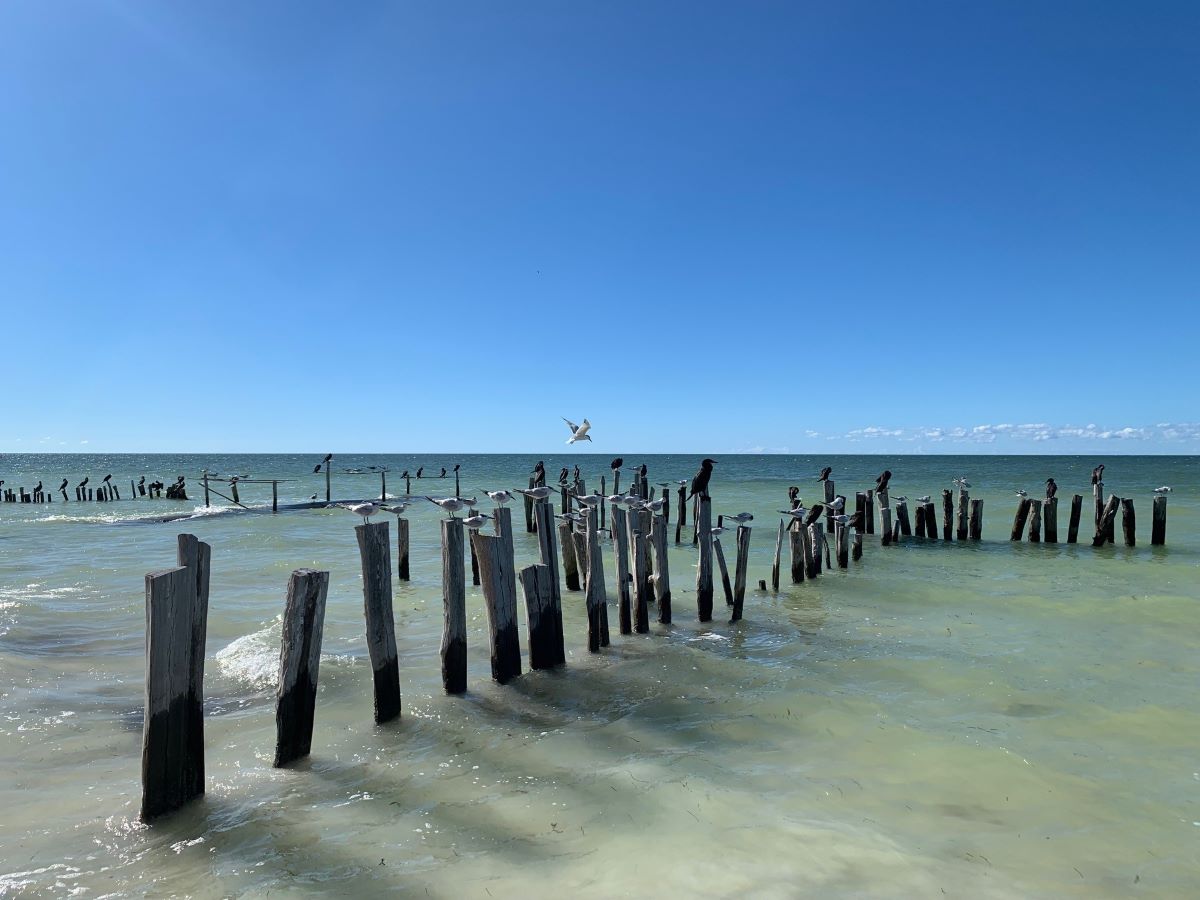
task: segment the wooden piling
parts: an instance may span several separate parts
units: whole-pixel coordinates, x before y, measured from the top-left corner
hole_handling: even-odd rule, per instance
[[[310,753],[316,700],[325,608],[329,579],[329,572],[301,569],[293,572],[290,578],[284,610],[278,684],[276,694],[276,745],[273,766],[281,767]]]
[[[598,652],[601,647],[609,645],[609,637],[606,588],[603,567],[603,558],[599,541],[598,514],[596,507],[589,507],[587,522],[586,608],[588,613],[588,647],[590,652]]]
[[[169,812],[204,793],[203,675],[206,635],[211,548],[188,533],[178,536],[178,567],[146,575],[146,681],[142,752],[142,784],[141,817],[145,822]]]
[[[409,554],[410,550],[409,531],[409,520],[403,517],[396,516],[397,534],[397,576],[399,581],[410,581],[410,569]]]
[[[1122,524],[1124,540],[1125,545],[1131,547],[1136,546],[1136,522],[1135,517],[1134,502],[1132,498],[1125,498],[1121,500],[1122,516]]]
[[[599,527],[603,530],[606,526],[606,513],[605,504],[602,502],[598,504],[599,510]],[[607,496],[606,491],[606,478],[602,475],[600,479],[600,490],[599,492],[601,496]]]
[[[1010,541],[1020,541],[1024,532],[1026,522],[1030,512],[1031,501],[1026,497],[1019,498],[1019,500],[1010,537]]]
[[[647,535],[643,530],[644,525],[639,514],[635,513],[630,518],[636,525],[630,536],[632,550],[633,618],[634,632],[646,634],[649,630],[648,605],[650,601],[652,588],[651,581],[651,567]]]
[[[889,501],[888,491],[886,489],[876,492],[879,499],[879,507],[881,538],[882,545],[887,546],[892,542],[892,513]]]
[[[558,532],[564,581],[567,591],[578,592],[581,588],[580,575],[577,563],[575,545],[571,523],[563,520],[558,526]]]
[[[926,538],[925,516],[926,512],[924,504],[918,503],[915,507],[914,511],[915,519],[914,525],[916,537]]]
[[[839,568],[848,568],[849,557],[848,534],[848,527],[843,523],[837,523],[837,527],[835,533],[835,557]]]
[[[532,565],[522,569],[519,574],[526,607],[528,627],[530,668],[535,670],[552,668],[565,663],[565,649],[561,621],[561,609],[554,606],[551,588],[551,574],[548,566]]]
[[[516,595],[509,592],[510,580],[506,574],[506,569],[512,570],[513,562],[504,558],[504,541],[497,535],[488,535],[472,529],[470,539],[479,560],[481,579],[489,628],[489,642],[492,676],[497,683],[504,684],[521,674],[521,660],[516,613]],[[550,583],[550,601],[553,605],[554,585]],[[539,531],[553,533],[552,527],[542,527]],[[516,583],[514,571],[512,581]],[[538,524],[545,525],[544,520]]]
[[[825,508],[825,516],[826,526],[829,531],[833,531],[833,520],[834,512],[830,505],[834,501],[836,496],[835,489],[835,482],[831,479],[827,479],[822,482],[823,488]]]
[[[954,517],[952,492],[948,489],[943,489],[942,494],[942,533],[943,541],[948,542],[952,540],[954,536],[953,518]]]
[[[863,518],[867,534],[875,534],[875,526],[874,522],[875,516],[875,491],[871,489],[866,492],[865,514]]]
[[[555,528],[552,502],[548,499],[536,502],[534,506],[534,519],[539,545],[540,563],[549,567],[552,579],[552,595],[555,606],[561,609],[561,587],[556,529]],[[514,580],[513,593],[515,604],[515,582]]]
[[[964,541],[968,539],[969,531],[969,494],[966,488],[960,487],[958,493],[957,525],[956,534],[957,541]]]
[[[1042,501],[1036,498],[1029,498],[1029,542],[1036,543],[1041,543],[1042,505]]]
[[[728,570],[721,543],[719,537],[713,537],[713,549],[721,576],[722,584],[727,606],[733,606],[733,592]]]
[[[1093,541],[1093,547],[1099,547],[1110,541],[1109,535],[1112,531],[1117,510],[1120,505],[1120,500],[1114,495],[1110,495],[1102,510]]]
[[[207,471],[202,474],[202,480],[204,495],[204,504],[206,508],[210,506],[210,494],[209,481]]]
[[[479,564],[477,550],[475,545],[472,541],[469,545],[470,565],[473,586],[477,586],[481,585]]]
[[[533,517],[533,508],[534,502],[532,498],[527,495],[522,495],[524,500],[525,527],[526,533],[534,533],[535,527]],[[536,484],[536,476],[530,475],[528,481],[528,489],[532,490]]]
[[[681,543],[681,538],[682,530],[686,524],[686,511],[687,513],[685,490],[685,485],[679,485],[678,490],[678,513],[675,532],[675,544]]]
[[[388,523],[384,521],[376,523],[364,523],[354,527],[360,551],[367,643],[373,672],[375,720],[377,724],[388,721],[400,715],[401,703],[391,586],[390,543]]]
[[[672,604],[667,543],[668,521],[665,515],[653,519],[651,529],[651,543],[654,553],[654,573],[653,577],[655,596],[658,607],[658,620],[660,624],[671,624],[672,615],[671,602]],[[668,508],[666,503],[664,509]]]
[[[713,541],[711,533],[711,498],[700,495],[696,519],[698,535],[699,557],[696,579],[697,613],[700,622],[712,621],[713,607],[713,573],[712,569]]]
[[[820,576],[825,566],[823,555],[827,561],[828,553],[823,522],[818,521],[809,526],[815,574]]]
[[[274,480],[272,482],[272,513],[278,513],[278,482]]]
[[[1068,528],[1068,535],[1067,542],[1074,545],[1077,541],[1081,515],[1083,496],[1079,494],[1075,494],[1072,498]]]
[[[975,541],[981,540],[983,516],[983,507],[984,501],[981,499],[971,499],[970,504],[970,512],[968,528],[968,536],[970,540]]]
[[[1103,482],[1093,482],[1093,489],[1094,515],[1094,524],[1098,530],[1100,526],[1104,509],[1103,488]]]
[[[324,466],[325,470],[325,482],[326,490],[325,495],[325,500],[327,504],[331,502],[331,468],[329,462],[325,462]]]
[[[897,500],[895,504],[895,515],[900,534],[904,536],[911,536],[912,533],[906,500]]]
[[[1167,496],[1163,494],[1158,494],[1153,497],[1152,508],[1152,527],[1151,546],[1165,546],[1167,518]]]
[[[803,577],[809,579],[817,578],[818,572],[813,545],[811,528],[800,523],[797,529],[800,536],[801,550],[801,558],[803,562]],[[795,579],[795,572],[792,577]]]
[[[629,565],[629,536],[627,528],[627,511],[617,504],[613,504],[609,514],[612,527],[613,546],[616,559],[616,570],[618,597],[619,634],[632,634],[632,613]]]
[[[1047,497],[1042,504],[1042,513],[1044,533],[1044,542],[1048,544],[1058,544],[1057,519],[1057,511],[1058,497]]]
[[[771,583],[773,591],[778,592],[779,588],[781,557],[782,547],[785,529],[785,521],[781,519],[779,523],[771,573]]]
[[[867,516],[866,505],[867,507],[867,493],[860,491],[855,493],[855,513],[859,515],[859,519],[865,523]]]
[[[1106,502],[1104,522],[1104,534],[1105,542],[1110,544],[1115,542],[1115,523],[1116,513],[1120,507],[1120,499],[1110,494],[1109,501],[1116,500],[1116,505],[1111,515],[1108,515],[1108,507]]]
[[[792,584],[799,584],[805,582],[806,572],[810,565],[805,549],[805,531],[802,529],[788,532],[790,556],[790,575]]]
[[[734,584],[734,598],[731,622],[739,621],[742,617],[744,605],[748,565],[749,546],[751,527],[743,525],[739,525],[736,532],[736,554]]]
[[[861,560],[862,554],[862,546],[863,542],[861,532],[855,530],[853,535],[852,546],[852,558],[855,562]]]

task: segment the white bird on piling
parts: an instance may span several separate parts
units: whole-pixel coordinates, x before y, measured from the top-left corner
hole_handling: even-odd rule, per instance
[[[725,519],[736,522],[740,526],[753,520],[753,514],[746,512],[741,512],[735,515],[726,515]]]
[[[407,509],[410,503],[404,502],[381,506],[384,510],[392,513],[398,516],[402,515]]]
[[[628,508],[633,509],[640,508],[644,502],[639,496],[632,494],[627,494],[622,497],[620,502]]]
[[[483,526],[492,517],[486,514],[478,513],[462,520],[464,525],[468,528],[473,530],[477,530]]]
[[[577,513],[572,512],[568,513],[558,514],[554,517],[575,523],[585,522],[587,518]]]
[[[465,507],[460,498],[455,497],[436,499],[432,497],[426,496],[425,499],[432,503],[436,504],[449,514],[449,518],[455,518],[455,512],[459,511]]]
[[[645,509],[656,515],[661,513],[666,502],[665,498],[660,498],[647,502],[643,505]]]
[[[612,494],[614,495],[609,495],[604,499],[611,504],[619,504],[624,500],[624,495],[618,494]]]
[[[1016,490],[1015,492],[1016,496],[1023,498],[1023,499],[1027,497],[1027,492],[1024,490]]]
[[[564,422],[568,425],[572,433],[571,437],[565,442],[569,445],[579,441],[591,441],[592,439],[588,432],[591,426],[587,418],[584,419],[581,425],[577,425],[564,417],[563,418]]]
[[[605,502],[606,497],[598,493],[594,493],[589,495],[572,495],[576,502],[585,506],[598,506]]]
[[[716,538],[723,534],[725,530],[724,526],[715,526],[710,528],[709,533],[711,537]]]
[[[972,487],[971,485],[964,476],[960,476],[954,479],[953,478],[953,483],[959,487],[964,489]]]
[[[844,508],[845,498],[841,496],[837,496],[834,500],[826,502],[825,506],[829,509],[836,511],[840,511]],[[903,497],[899,497],[895,500],[906,500],[907,498]]]
[[[784,510],[778,511],[783,515],[787,515],[799,520],[803,520],[807,514],[808,511],[802,504],[793,509],[784,511]]]
[[[370,517],[378,512],[382,508],[381,505],[373,502],[363,502],[359,503],[350,503],[336,504],[339,506],[363,517],[365,521],[369,524]]]
[[[540,501],[545,499],[550,496],[553,491],[552,487],[542,486],[535,487],[531,489],[515,489],[515,491],[536,501]]]
[[[1173,488],[1169,486],[1164,485],[1154,489],[1154,494],[1164,494],[1172,492]]]
[[[470,509],[474,509],[478,502],[478,498],[476,497],[467,498],[463,497],[456,498],[461,500],[464,505]]]
[[[832,521],[839,524],[845,524],[850,520],[850,516],[844,514],[840,514],[832,517]]]
[[[930,495],[926,495],[921,497],[916,498],[916,502],[924,504],[930,502]]]
[[[515,499],[514,495],[510,492],[506,490],[498,491],[486,491],[487,496],[494,502],[497,507],[503,507],[510,501]]]

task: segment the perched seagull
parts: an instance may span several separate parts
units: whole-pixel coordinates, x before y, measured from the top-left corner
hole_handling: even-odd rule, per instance
[[[920,497],[916,498],[916,502],[920,503],[925,504],[929,503],[931,499],[929,495],[927,495]]]
[[[1045,483],[1046,485],[1046,498],[1049,499],[1055,497],[1057,490],[1057,485],[1053,478],[1048,478]]]
[[[499,507],[503,507],[510,501],[515,499],[514,495],[510,492],[506,490],[501,490],[497,491],[486,491],[487,496]]]
[[[897,502],[907,502],[908,498],[902,495],[892,499],[894,499]]]
[[[557,514],[555,518],[561,519],[575,523],[581,523],[586,521],[585,517],[577,513],[572,512],[570,513]]]
[[[591,426],[587,418],[584,419],[581,425],[577,425],[564,417],[563,418],[564,422],[568,425],[571,431],[571,437],[565,442],[569,445],[579,441],[591,441],[592,439],[588,432]]]
[[[644,508],[653,514],[657,514],[661,513],[666,503],[666,498],[659,498],[645,503]]]
[[[454,513],[464,508],[463,502],[458,498],[448,498],[436,499],[432,497],[426,496],[426,499],[440,507],[449,514],[450,518],[455,518]]]
[[[472,509],[477,505],[478,501],[477,497],[466,498],[462,497],[455,498],[459,500],[463,503],[464,507],[465,506]]]
[[[641,507],[644,501],[638,496],[634,494],[627,494],[622,497],[620,502],[628,508],[633,509]]]
[[[517,493],[524,495],[536,501],[544,500],[551,495],[552,491],[550,487],[544,485],[535,487],[531,489],[515,489]]]
[[[670,482],[658,482],[657,485],[665,489],[668,489],[672,486]]]
[[[1105,467],[1103,463],[1093,469],[1091,482],[1094,485],[1103,481],[1103,474]]]
[[[1154,494],[1164,494],[1172,492],[1173,488],[1169,486],[1164,485],[1154,489]]]
[[[824,482],[828,479],[832,472],[832,467],[826,466],[821,471],[818,477],[818,481]]]
[[[686,479],[680,479],[675,482],[679,486],[687,486],[688,482]]]
[[[1024,490],[1016,490],[1015,492],[1016,496],[1023,498],[1023,499],[1027,497],[1027,492]]]
[[[806,517],[808,510],[801,505],[789,510],[779,510],[780,514],[791,516],[798,520],[802,520]]]
[[[886,490],[892,474],[889,470],[884,470],[876,480],[876,491],[879,492]]]
[[[840,514],[832,517],[832,521],[838,524],[843,525],[847,524],[851,517],[844,514]]]
[[[597,506],[602,504],[606,500],[605,496],[598,493],[594,493],[589,495],[573,495],[575,500],[581,505],[590,506]]]
[[[410,503],[404,502],[388,505],[381,507],[385,510],[399,516],[403,514],[407,509]]]
[[[478,513],[462,520],[465,526],[473,530],[477,530],[482,527],[491,516],[482,513]]]
[[[735,522],[740,526],[748,522],[752,521],[754,517],[751,513],[745,512],[741,512],[735,515],[728,515],[724,517],[727,519]]]
[[[608,496],[604,499],[611,504],[619,504],[624,500],[624,495],[618,494],[613,494]]]
[[[954,484],[962,489],[967,489],[971,487],[971,485],[964,476],[960,476],[952,480]]]
[[[351,503],[337,504],[340,506],[363,517],[368,525],[371,516],[376,514],[381,508],[380,504],[372,502],[362,502],[360,503]]]
[[[719,525],[710,528],[709,532],[710,536],[714,538],[718,538],[725,530],[723,526]]]
[[[708,486],[712,475],[712,471],[715,461],[710,458],[706,458],[702,460],[700,468],[693,477],[689,493],[687,499],[697,495],[704,497],[708,497]]]
[[[845,500],[844,496],[838,495],[834,500],[830,501],[825,504],[828,508],[835,511],[839,511],[844,508]],[[900,501],[907,500],[904,497],[895,498]]]

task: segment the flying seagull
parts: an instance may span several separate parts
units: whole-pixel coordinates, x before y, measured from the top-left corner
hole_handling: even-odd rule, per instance
[[[568,425],[571,431],[571,437],[565,442],[569,445],[579,441],[591,441],[592,439],[588,432],[591,426],[587,418],[584,419],[581,425],[577,425],[564,417],[563,418],[564,422]]]
[[[715,461],[710,458],[706,458],[702,460],[700,468],[693,477],[687,499],[697,495],[704,497],[708,497],[708,487]]]
[[[964,476],[960,476],[954,479],[953,478],[953,483],[961,489],[967,489],[971,487],[971,485]]]

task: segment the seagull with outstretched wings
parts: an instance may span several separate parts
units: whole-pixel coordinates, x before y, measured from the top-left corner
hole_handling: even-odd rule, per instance
[[[572,433],[571,437],[567,440],[566,444],[572,444],[579,441],[591,441],[592,439],[588,433],[591,426],[587,418],[584,419],[581,425],[577,425],[564,417],[563,418],[564,422],[568,425]]]

